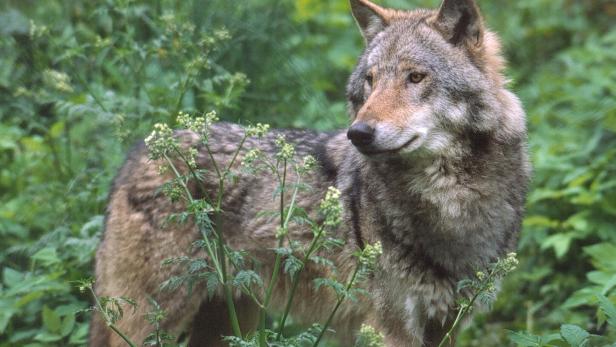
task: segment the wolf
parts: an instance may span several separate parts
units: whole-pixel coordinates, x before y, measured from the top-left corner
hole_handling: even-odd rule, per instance
[[[275,153],[274,138],[280,133],[296,145],[297,155],[313,154],[320,168],[306,179],[313,190],[301,193],[299,205],[311,214],[329,186],[340,189],[344,221],[335,236],[347,241],[343,249],[332,256],[343,278],[353,267],[353,252],[379,240],[383,252],[366,286],[369,296],[343,306],[332,325],[343,346],[349,346],[361,323],[371,324],[383,334],[386,346],[437,346],[456,315],[456,285],[516,248],[531,170],[528,158],[525,114],[518,98],[508,89],[498,37],[486,28],[478,7],[474,0],[444,0],[438,9],[393,10],[366,0],[350,0],[352,13],[367,43],[348,82],[347,90],[350,128],[328,133],[298,130],[274,130],[264,140],[247,140],[240,157],[253,148]],[[142,341],[151,329],[141,315],[148,311],[146,297],[154,297],[167,313],[161,329],[188,338],[190,346],[220,346],[222,335],[229,334],[226,307],[221,297],[207,297],[204,290],[161,292],[159,286],[179,269],[160,265],[165,258],[200,255],[190,245],[201,237],[193,224],[166,224],[166,216],[183,208],[158,192],[169,177],[159,175],[157,164],[150,160],[143,143],[131,152],[115,180],[110,195],[103,239],[95,256],[96,292],[99,296],[125,296],[138,300],[138,316],[125,317],[116,327],[134,341]],[[259,260],[263,278],[272,272],[276,223],[259,216],[259,211],[277,209],[272,193],[278,184],[271,177],[240,174],[234,184],[224,192],[222,229],[230,247],[245,250]],[[308,264],[292,313],[299,321],[323,322],[336,300],[332,293],[312,287],[310,277],[324,277],[324,269]],[[243,135],[242,127],[220,122],[212,127],[210,137],[212,158],[201,148],[196,159],[200,168],[211,168],[213,159],[226,164]],[[121,346],[123,341],[109,330],[100,316],[95,315],[91,327],[90,346]],[[253,329],[257,313],[250,301],[237,295],[236,302],[243,329]],[[282,275],[271,306],[281,308],[290,283]],[[184,130],[177,135],[184,145],[199,146],[196,134]],[[290,231],[295,239],[309,239],[310,232],[299,227]],[[216,181],[206,175],[204,182],[208,191],[216,192]]]

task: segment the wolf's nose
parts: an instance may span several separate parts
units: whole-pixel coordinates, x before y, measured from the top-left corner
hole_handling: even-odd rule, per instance
[[[351,126],[347,132],[347,136],[355,146],[366,146],[371,144],[374,140],[374,135],[375,129],[367,124],[362,122],[360,122]]]

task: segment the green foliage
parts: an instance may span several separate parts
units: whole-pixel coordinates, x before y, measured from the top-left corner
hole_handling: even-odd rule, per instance
[[[361,49],[362,42],[344,0],[171,1],[163,0],[24,1],[8,0],[0,4],[0,346],[84,345],[87,337],[90,298],[72,284],[79,279],[92,276],[92,256],[101,236],[106,198],[114,174],[131,142],[144,137],[155,122],[174,123],[178,110],[197,111],[215,109],[223,119],[269,123],[273,125],[329,129],[346,125],[344,83]],[[504,284],[491,314],[479,315],[459,340],[458,346],[542,345],[571,346],[611,345],[616,341],[613,306],[616,301],[616,88],[616,6],[613,1],[527,0],[504,2],[479,0],[488,25],[502,36],[513,89],[521,96],[528,113],[534,176],[519,252],[520,267]],[[170,287],[205,281],[212,292],[221,284],[217,276],[199,277],[205,265],[197,259],[177,260],[188,268],[185,278],[170,279]],[[213,206],[200,206],[174,217],[178,220],[196,217],[204,224]],[[380,3],[399,7],[436,6],[437,0],[389,0]],[[302,267],[302,257],[292,258],[288,253],[282,266],[291,277]],[[235,279],[242,286],[260,286],[248,272]],[[327,266],[327,260],[311,253],[307,260]],[[302,337],[313,343],[322,330],[316,329]],[[301,211],[288,216],[295,222],[303,222]],[[323,248],[336,243],[325,238]],[[179,185],[169,184],[169,193]]]

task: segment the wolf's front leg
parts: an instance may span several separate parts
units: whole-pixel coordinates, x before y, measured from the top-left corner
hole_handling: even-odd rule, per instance
[[[416,347],[437,347],[443,339],[452,323],[455,317],[454,311],[436,311],[433,309],[437,306],[433,303],[425,302],[420,297],[412,295],[408,295],[400,297],[393,301],[389,300],[380,300],[377,305],[377,317],[373,320],[378,330],[382,332],[385,338],[385,345],[389,347],[397,347],[401,346]],[[450,347],[456,345],[453,336],[444,346]]]

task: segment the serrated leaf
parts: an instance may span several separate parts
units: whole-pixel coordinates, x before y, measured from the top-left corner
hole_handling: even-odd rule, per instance
[[[20,284],[24,276],[23,274],[9,267],[5,267],[3,270],[3,282],[6,286],[11,287],[16,286],[14,285]]]
[[[69,344],[74,345],[82,345],[86,343],[87,342],[88,334],[88,325],[86,324],[80,324],[73,332],[70,336],[69,340]]]
[[[47,332],[46,331],[38,334],[33,338],[37,341],[44,342],[53,342],[58,341],[63,338],[62,337],[61,335]]]
[[[71,313],[71,314],[66,315],[62,320],[61,328],[60,331],[60,335],[64,337],[69,335],[72,331],[75,325],[75,315]]]
[[[560,334],[562,337],[570,346],[575,347],[583,347],[587,345],[590,334],[583,329],[575,325],[569,324],[561,325]]]
[[[346,294],[346,290],[345,286],[341,283],[333,279],[327,278],[318,278],[313,280],[313,281],[315,285],[315,289],[318,290],[323,286],[329,287],[333,289],[339,297],[340,296]]]
[[[62,261],[58,258],[57,253],[55,248],[47,247],[42,249],[35,253],[32,257],[32,259],[36,260],[41,263],[45,266],[49,266],[59,262]]]
[[[313,262],[319,265],[325,266],[329,268],[333,268],[336,266],[335,265],[330,259],[320,256],[311,256],[310,259]]]
[[[527,347],[541,347],[541,339],[539,336],[522,332],[518,332],[510,331],[508,336],[510,341],[515,342],[518,346]]]
[[[0,312],[0,334],[3,334],[11,318],[15,312],[16,311],[12,308],[3,308]]]
[[[210,272],[205,274],[206,280],[206,285],[209,298],[210,297],[212,297],[215,293],[220,283],[218,275],[214,272]]]
[[[558,233],[551,236],[544,240],[541,245],[541,249],[544,250],[549,248],[553,248],[557,258],[561,259],[568,251],[570,247],[571,242],[575,236],[571,233]]]
[[[260,286],[264,285],[263,284],[261,279],[257,273],[251,270],[240,270],[236,275],[232,283],[236,286],[245,285],[243,286],[249,287],[253,284]]]
[[[288,274],[293,277],[299,271],[300,271],[303,266],[302,262],[297,258],[291,255],[290,255],[285,259],[284,266],[284,272]]]

